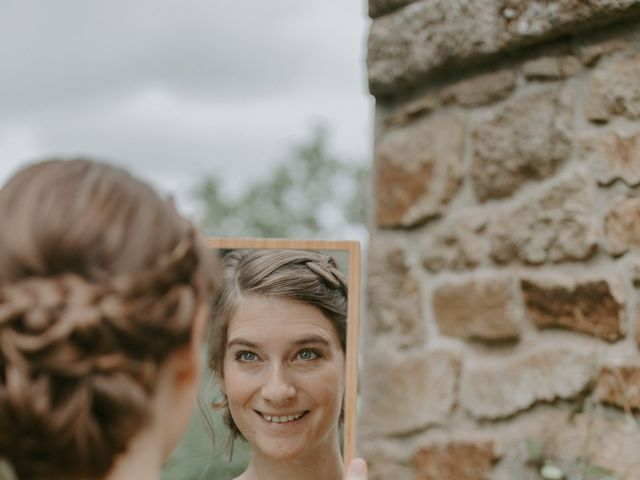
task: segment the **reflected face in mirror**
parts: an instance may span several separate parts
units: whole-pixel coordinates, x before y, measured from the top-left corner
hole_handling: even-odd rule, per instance
[[[345,357],[347,337],[347,281],[334,258],[328,254],[312,250],[278,249],[241,249],[231,251],[224,256],[224,280],[214,303],[212,328],[209,345],[209,368],[215,373],[226,396],[219,406],[225,409],[224,418],[233,435],[243,437],[250,442],[254,460],[257,454],[263,454],[263,460],[292,459],[315,448],[313,457],[324,459],[330,464],[334,477],[341,467],[338,430],[345,389]],[[256,467],[252,462],[248,469]]]
[[[357,386],[358,321],[360,256],[357,242],[256,239],[210,239],[210,245],[220,252],[224,269],[223,281],[214,302],[209,340],[208,366],[225,393],[213,406],[222,412],[224,422],[230,430],[232,438],[243,438],[249,442],[250,462],[241,478],[263,478],[274,474],[272,467],[278,466],[278,478],[299,478],[312,472],[321,478],[341,478],[344,462],[352,460],[355,450],[355,421]],[[340,441],[338,429],[344,431],[344,440]],[[336,258],[343,260],[341,267]]]
[[[245,298],[238,307],[229,324],[221,387],[225,394],[232,417],[239,430],[252,447],[254,455],[276,460],[294,460],[338,450],[339,422],[344,393],[345,357],[339,335],[331,321],[315,306],[298,301],[261,295],[252,295]]]

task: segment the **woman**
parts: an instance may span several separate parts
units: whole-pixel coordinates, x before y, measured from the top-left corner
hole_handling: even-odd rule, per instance
[[[216,374],[224,397],[225,419],[233,435],[242,436],[251,446],[252,456],[248,467],[237,480],[302,479],[333,480],[342,478],[344,471],[339,442],[339,428],[344,392],[347,299],[347,283],[332,257],[313,251],[279,250],[258,250],[235,250],[225,256],[225,278],[214,306],[214,322],[211,336],[209,366]]]
[[[194,228],[144,183],[109,165],[83,160],[55,160],[32,165],[18,172],[0,191],[0,477],[5,478],[6,462],[20,480],[158,479],[161,465],[187,426],[195,399],[199,373],[199,353],[216,271]],[[354,462],[353,480],[365,480],[362,462]]]
[[[212,268],[207,252],[193,227],[147,185],[115,167],[84,160],[63,161],[55,160],[29,166],[16,174],[0,191],[0,423],[0,458],[7,460],[20,480],[59,479],[157,479],[162,463],[183,432],[190,417],[198,383],[198,354],[208,312],[207,301],[212,294]]]

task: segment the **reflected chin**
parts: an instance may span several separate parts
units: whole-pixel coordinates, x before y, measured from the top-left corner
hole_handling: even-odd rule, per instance
[[[267,438],[256,442],[258,443],[252,446],[253,448],[260,451],[264,456],[273,460],[289,462],[296,460],[302,453],[303,449],[299,440],[297,441],[287,438],[279,439]]]

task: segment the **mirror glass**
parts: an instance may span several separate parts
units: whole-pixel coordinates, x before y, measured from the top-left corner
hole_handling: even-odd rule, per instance
[[[230,441],[229,431],[222,420],[222,410],[217,410],[211,405],[221,401],[222,396],[213,376],[205,369],[200,395],[200,411],[195,412],[189,430],[163,469],[163,479],[177,478],[186,479],[215,478],[219,480],[233,479],[245,470],[249,458],[249,446],[242,440]],[[347,278],[348,290],[347,332],[345,360],[345,387],[343,433],[342,443],[345,466],[355,456],[356,428],[357,371],[360,304],[360,247],[358,241],[304,240],[252,238],[227,238],[217,237],[208,239],[208,246],[216,251],[221,256],[234,249],[285,249],[321,251],[334,257]]]

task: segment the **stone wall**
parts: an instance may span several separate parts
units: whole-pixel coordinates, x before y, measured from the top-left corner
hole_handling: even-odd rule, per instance
[[[375,145],[375,210],[369,256],[368,293],[359,446],[371,465],[372,479],[467,480],[535,480],[556,467],[571,479],[607,478],[640,479],[640,206],[640,0],[368,0],[372,18],[368,56],[370,91],[376,96]]]

